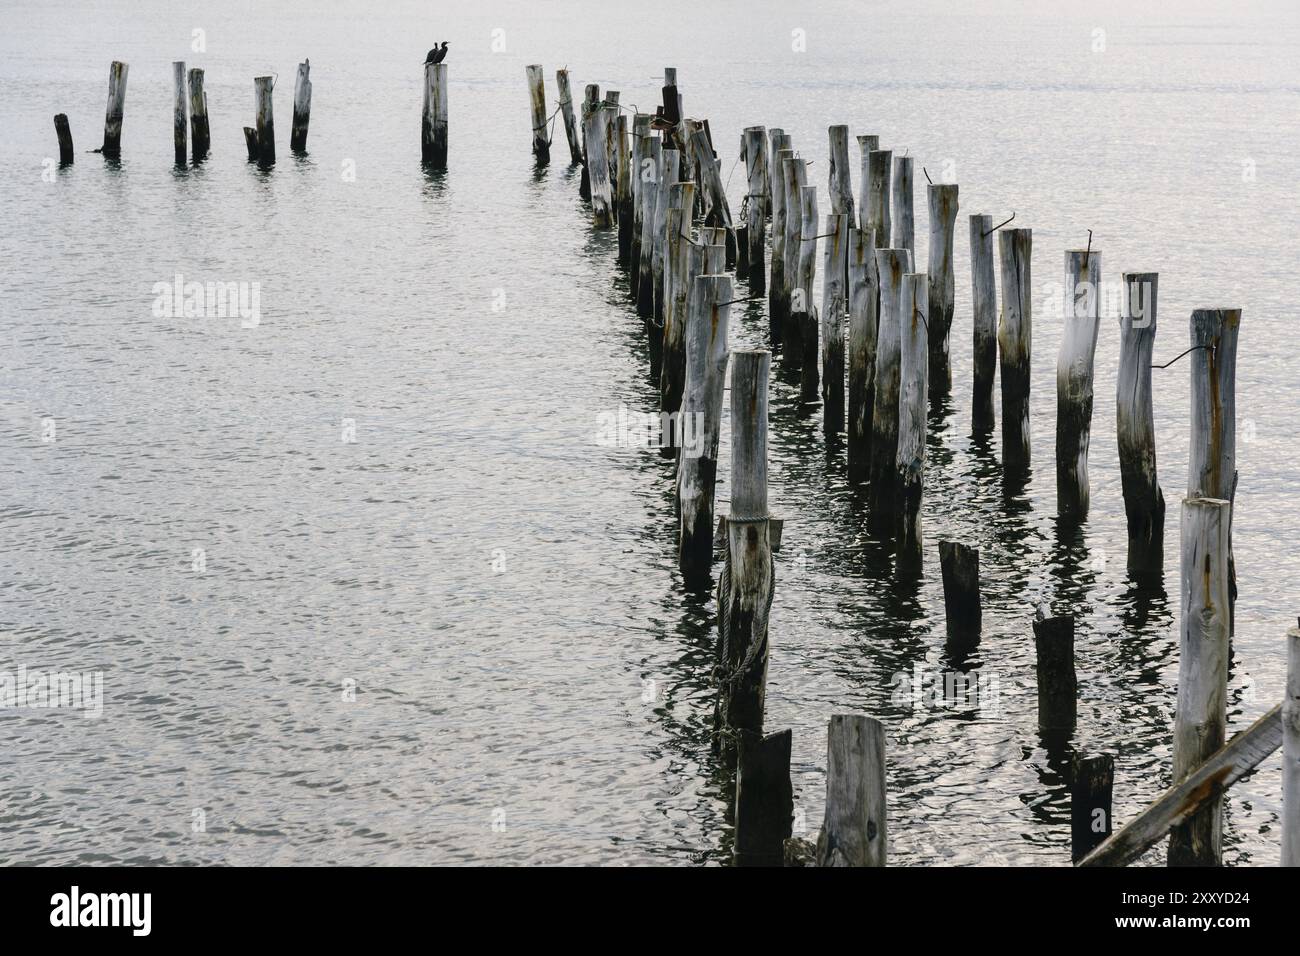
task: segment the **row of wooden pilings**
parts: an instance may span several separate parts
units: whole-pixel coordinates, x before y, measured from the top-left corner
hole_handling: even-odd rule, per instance
[[[205,72],[202,68],[187,68],[185,61],[174,61],[173,66],[174,161],[182,166],[190,159],[197,164],[207,158],[212,147],[207,93],[204,86]],[[447,156],[447,100],[446,63],[426,64],[422,124],[422,159],[434,168],[445,168]],[[254,79],[255,125],[243,127],[248,160],[266,169],[276,163],[273,98],[276,76],[259,76]],[[110,159],[120,159],[128,73],[128,64],[114,60],[110,67],[107,104],[102,145],[94,151]],[[306,153],[312,90],[309,60],[304,60],[296,70],[290,148],[293,153]],[[71,165],[76,157],[68,115],[59,112],[54,118],[61,165]]]
[[[959,187],[928,181],[929,253],[926,272],[914,271],[913,158],[885,150],[876,135],[859,135],[861,183],[855,204],[846,126],[829,127],[828,214],[819,233],[817,188],[807,182],[809,165],[783,130],[748,127],[740,140],[748,187],[739,222],[732,219],[708,123],[685,116],[674,70],[667,69],[657,110],[628,117],[617,93],[588,84],[579,116],[573,110],[567,69],[556,75],[566,138],[595,227],[618,229],[618,258],[648,337],[652,375],[659,379],[664,456],[676,458],[679,567],[688,586],[708,584],[713,556],[713,501],[726,368],[731,361],[731,507],[717,525],[724,564],[717,581],[718,644],[715,749],[735,771],[735,861],[741,865],[883,865],[887,859],[885,726],[867,715],[835,714],[828,727],[826,816],[816,845],[792,836],[791,732],[764,733],[763,718],[774,573],[784,523],[768,513],[766,441],[771,351],[728,349],[730,307],[738,298],[728,269],[768,303],[771,348],[796,375],[804,399],[821,399],[826,434],[846,432],[849,480],[866,486],[872,532],[893,543],[898,574],[919,574],[923,547],[921,523],[928,400],[946,395],[952,382],[949,336],[955,309],[953,251]],[[1171,866],[1221,863],[1223,791],[1279,746],[1284,747],[1283,863],[1300,866],[1300,628],[1289,632],[1286,699],[1226,746],[1226,694],[1235,582],[1229,534],[1235,486],[1235,368],[1240,309],[1199,309],[1191,313],[1189,350],[1192,444],[1188,486],[1182,509],[1180,657],[1172,790],[1117,833],[1112,833],[1113,756],[1076,751],[1071,766],[1072,859],[1088,865],[1129,863],[1168,833]],[[1001,373],[1002,468],[1009,489],[1023,487],[1031,460],[1029,414],[1032,331],[1032,231],[980,214],[969,216],[974,433],[993,431],[995,370]],[[1164,498],[1156,477],[1152,381],[1153,364],[1158,275],[1124,273],[1116,420],[1132,576],[1150,580],[1162,575]],[[1093,398],[1093,360],[1101,320],[1102,256],[1089,246],[1064,253],[1064,330],[1057,362],[1057,502],[1061,519],[1078,521],[1090,510],[1088,462]],[[1041,606],[1033,617],[1040,731],[1064,742],[1075,733],[1077,702],[1073,615]],[[948,647],[965,653],[980,642],[979,551],[958,542],[940,541]],[[528,66],[534,154],[547,163],[550,144],[543,69]],[[813,299],[819,239],[824,240],[821,309]],[[691,426],[704,437],[698,455],[687,454],[680,439]]]

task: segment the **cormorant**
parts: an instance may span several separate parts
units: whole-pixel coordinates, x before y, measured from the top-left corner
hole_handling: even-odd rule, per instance
[[[448,41],[443,41],[440,48],[436,46],[428,52],[425,63],[439,63],[443,61],[447,54]]]

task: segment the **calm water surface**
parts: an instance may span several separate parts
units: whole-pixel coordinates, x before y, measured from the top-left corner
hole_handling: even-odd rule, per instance
[[[0,669],[103,671],[104,712],[0,710],[0,862],[683,864],[729,860],[725,781],[710,754],[714,602],[684,593],[675,565],[670,469],[655,454],[594,443],[600,412],[656,407],[641,331],[614,260],[615,236],[591,229],[560,132],[550,168],[533,167],[523,65],[561,66],[643,108],[655,101],[663,66],[676,65],[688,114],[709,117],[735,210],[746,187],[735,157],[744,125],[785,127],[825,188],[827,125],[868,132],[960,188],[953,401],[930,425],[923,581],[898,588],[846,483],[843,452],[826,453],[819,408],[800,407],[792,384],[774,373],[770,437],[772,510],[788,519],[772,618],[767,727],[793,729],[796,805],[810,836],[823,812],[825,725],[832,712],[864,711],[888,722],[891,859],[901,864],[1068,864],[1069,812],[1062,760],[1037,734],[1030,618],[1037,602],[1078,615],[1079,729],[1070,746],[1116,754],[1115,813],[1123,823],[1167,785],[1177,666],[1177,518],[1187,470],[1188,364],[1154,373],[1160,476],[1169,505],[1163,589],[1131,584],[1113,426],[1117,323],[1106,317],[1097,351],[1090,520],[1076,533],[1057,530],[1052,456],[1059,321],[1036,296],[1033,415],[1035,470],[1022,496],[1003,497],[998,450],[970,441],[968,212],[1033,227],[1035,284],[1060,281],[1063,251],[1093,239],[1104,273],[1160,272],[1159,362],[1186,349],[1189,310],[1205,304],[1243,307],[1238,383],[1237,628],[1230,685],[1230,731],[1243,727],[1281,696],[1284,633],[1300,608],[1293,345],[1299,17],[1291,4],[1144,5],[935,4],[662,4],[652,16],[615,4],[6,3],[0,9],[0,336]],[[979,544],[985,584],[985,639],[969,665],[1001,688],[997,713],[894,703],[897,673],[947,671],[936,541],[946,536]],[[1226,860],[1275,865],[1281,785],[1276,755],[1227,801]],[[259,283],[261,320],[156,317],[152,287],[181,273],[187,280]],[[437,39],[450,39],[451,170],[428,176],[417,162],[423,53]],[[206,164],[171,166],[171,60],[205,67],[214,147]],[[252,76],[278,71],[279,165],[266,174],[245,163],[241,127],[252,123]],[[122,163],[95,156],[111,59],[130,62]],[[309,156],[287,151],[293,71],[310,56],[314,89]],[[77,163],[45,179],[56,111],[71,116]],[[765,346],[765,303],[733,310],[734,345]],[[918,258],[923,264],[927,215],[918,185]],[[728,498],[725,428],[718,510]]]

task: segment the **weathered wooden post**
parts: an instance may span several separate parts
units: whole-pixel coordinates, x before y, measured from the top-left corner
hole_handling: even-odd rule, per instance
[[[1003,464],[1005,471],[1018,477],[1027,471],[1031,461],[1029,408],[1032,332],[1032,295],[1031,266],[1032,232],[1029,228],[1005,229],[999,233],[999,253],[1001,274],[1002,304],[998,334],[1003,412],[1002,418]]]
[[[659,189],[661,184],[660,173],[662,158],[662,144],[659,136],[649,135],[642,140],[642,168],[639,179],[641,197],[640,210],[641,223],[639,247],[640,254],[637,266],[637,314],[646,320],[648,330],[653,317],[655,293],[653,281],[654,223]]]
[[[1108,753],[1075,757],[1071,767],[1071,862],[1078,862],[1108,837],[1112,830],[1112,808],[1114,757]]]
[[[259,149],[257,137],[257,130],[253,127],[243,127],[248,157],[248,161],[255,162],[259,160]]]
[[[189,125],[186,65],[184,61],[173,61],[174,89],[173,105],[174,109],[174,155],[175,163],[182,166],[186,163],[188,150],[188,131]]]
[[[1056,465],[1058,512],[1062,517],[1077,520],[1087,515],[1090,503],[1088,461],[1093,397],[1093,366],[1100,319],[1101,259],[1100,250],[1069,250],[1065,254],[1065,276],[1064,325],[1057,365]]]
[[[1077,708],[1077,682],[1074,660],[1074,619],[1072,615],[1053,617],[1047,605],[1042,605],[1037,609],[1033,622],[1038,692],[1039,729],[1045,734],[1068,736],[1075,729]]]
[[[633,166],[628,135],[628,116],[621,111],[617,117],[615,129],[617,159],[614,202],[618,229],[618,249],[617,260],[620,266],[627,269],[630,259],[633,220],[632,199]]]
[[[949,648],[955,653],[964,653],[979,643],[982,627],[982,613],[980,593],[979,552],[976,548],[953,541],[939,541],[939,549],[944,596],[946,635]]]
[[[773,212],[772,217],[772,242],[769,291],[770,340],[774,346],[781,346],[783,359],[788,361],[786,353],[789,344],[785,339],[789,307],[785,270],[785,247],[791,208],[797,208],[796,203],[790,202],[787,196],[785,163],[795,155],[788,146],[782,145],[776,152],[776,163],[772,171],[773,182],[772,189]],[[788,135],[783,134],[773,140],[782,144],[790,142]]]
[[[970,260],[971,266],[973,325],[973,367],[972,432],[976,435],[985,435],[992,431],[995,420],[993,392],[997,361],[997,302],[994,257],[993,221],[990,215],[972,214],[969,219]]]
[[[845,319],[848,309],[847,282],[849,231],[853,218],[850,213],[828,214],[824,247],[823,302],[821,317],[821,349],[823,414],[824,430],[827,435],[836,434],[844,430],[845,396]],[[844,147],[847,153],[847,140]]]
[[[806,184],[806,160],[795,157],[791,150],[791,157],[783,160],[785,216],[785,239],[782,247],[784,256],[783,277],[785,288],[783,295],[784,330],[783,335],[783,357],[792,371],[801,368],[805,353],[803,340],[804,316],[809,303],[796,301],[796,293],[800,286],[800,269],[803,229],[803,188]],[[815,227],[809,234],[816,235]]]
[[[766,292],[766,270],[764,233],[768,202],[768,180],[766,142],[766,132],[763,126],[751,126],[746,129],[744,135],[748,185],[748,203],[746,207],[747,273],[751,294],[760,295]]]
[[[290,147],[292,152],[303,154],[306,150],[310,116],[311,101],[310,60],[306,59],[298,65],[295,83]],[[429,88],[429,66],[442,67],[440,71],[436,69],[433,82],[435,86],[433,128],[433,154],[431,161],[436,168],[445,168],[447,147],[447,115],[446,64],[426,64],[426,96]]]
[[[1287,867],[1300,867],[1300,626],[1289,630],[1286,637],[1287,649],[1287,666],[1285,690],[1282,708],[1283,751],[1282,774],[1283,804],[1281,865]]]
[[[773,127],[768,132],[770,147],[768,151],[766,193],[767,202],[766,213],[770,221],[774,214],[773,191],[776,187],[780,176],[780,167],[777,154],[780,148],[788,148],[785,131],[781,128]]]
[[[926,430],[928,410],[928,377],[929,359],[927,313],[928,276],[924,273],[910,273],[903,276],[899,312],[901,332],[899,374],[898,443],[896,457],[896,485],[900,498],[897,562],[899,570],[911,574],[920,572],[923,556],[921,517],[925,463]]]
[[[571,165],[580,165],[583,161],[583,154],[578,132],[578,127],[573,108],[569,71],[565,68],[557,70],[556,75],[559,103],[571,156]]]
[[[204,90],[204,70],[199,68],[190,68],[188,72],[189,94],[189,105],[191,122],[192,156],[194,163],[205,159],[210,149],[210,130],[206,94]]]
[[[667,249],[664,270],[664,293],[663,348],[660,380],[661,412],[670,415],[680,410],[686,374],[687,354],[688,305],[692,287],[690,221],[694,198],[694,182],[675,182],[668,187],[669,196],[666,223]],[[673,457],[679,442],[673,441],[668,448],[663,449],[665,457]],[[718,301],[730,299],[729,295]]]
[[[1234,501],[1236,482],[1235,453],[1235,377],[1237,344],[1241,313],[1240,309],[1195,309],[1191,318],[1191,351],[1189,355],[1192,399],[1188,495]],[[1236,592],[1235,564],[1231,550],[1231,526],[1229,522],[1228,574],[1229,578],[1229,628],[1233,627]]]
[[[619,106],[620,90],[608,90],[601,106],[601,110],[604,114],[604,123],[606,154],[606,163],[610,192],[610,219],[613,224],[617,219],[617,174],[618,150],[616,137],[617,121],[622,112]]]
[[[740,350],[732,353],[731,424],[732,450],[731,503],[727,523],[727,563],[718,583],[720,686],[717,723],[719,748],[730,760],[734,758],[736,742],[745,736],[758,737],[762,731],[768,651],[769,613],[773,597],[773,577],[767,498],[767,441],[769,354],[766,350]]]
[[[783,866],[785,840],[792,834],[793,806],[793,791],[790,778],[791,730],[785,730],[760,738],[742,737],[739,743],[735,815],[735,865],[740,866]]]
[[[903,276],[911,269],[911,254],[907,250],[887,248],[875,251],[880,299],[875,372],[875,389],[870,456],[870,485],[868,499],[868,526],[879,538],[886,539],[893,535],[895,522],[895,471],[898,442],[901,342],[902,329],[900,311]]]
[[[866,716],[837,714],[829,721],[827,752],[827,792],[824,823],[817,842],[816,863],[823,867],[881,867],[887,863],[887,836],[885,732],[882,722]]]
[[[256,130],[258,155],[257,159],[260,167],[267,168],[275,164],[276,159],[272,97],[275,79],[271,76],[255,77]]]
[[[600,89],[598,84],[586,84],[584,92],[584,99],[581,106],[580,123],[583,159],[580,174],[579,191],[580,197],[583,201],[590,202],[591,198],[589,168],[587,159],[589,147],[586,130],[587,118],[592,111],[598,108],[600,100]]]
[[[1165,499],[1158,483],[1152,396],[1152,355],[1157,326],[1158,275],[1154,273],[1124,273],[1123,280],[1125,293],[1120,324],[1120,352],[1116,389],[1117,434],[1121,479],[1128,527],[1128,571],[1137,575],[1158,573],[1163,566]]]
[[[128,64],[120,61],[113,61],[110,67],[108,95],[103,144],[99,150],[106,158],[119,159],[121,152],[121,138],[128,71]]]
[[[848,216],[851,224],[855,218],[855,209],[849,161],[848,130],[847,125],[833,125],[828,128],[829,140],[829,158],[828,189],[831,205],[831,214],[836,215],[843,214]]]
[[[915,247],[914,223],[913,182],[913,158],[907,155],[894,157],[892,196],[893,237],[891,245],[895,248],[904,248],[914,253]]]
[[[689,290],[686,350],[685,384],[679,417],[680,451],[677,481],[679,520],[679,568],[690,587],[709,581],[713,547],[714,499],[724,385],[728,356],[728,330],[732,283],[726,275],[697,275]],[[684,201],[693,201],[693,184],[682,184]],[[690,205],[677,210],[680,219],[690,216]]]
[[[879,251],[890,247],[892,232],[890,205],[890,181],[892,158],[892,150],[874,150],[868,153],[867,166],[867,228],[874,233],[874,247]]]
[[[793,295],[792,314],[799,327],[799,342],[803,351],[801,387],[802,401],[811,402],[817,400],[819,389],[819,316],[813,296],[815,278],[818,229],[817,187],[804,185],[799,189],[802,220],[799,248],[798,283]]]
[[[664,272],[667,244],[667,215],[671,185],[679,181],[679,167],[681,151],[664,147],[660,154],[659,187],[656,193],[654,227],[654,247],[652,251],[652,267],[653,317],[661,336],[664,310]]]
[[[735,264],[735,230],[716,158],[704,128],[691,133],[691,161],[702,185],[705,201],[705,225],[722,228],[726,231],[726,262],[728,269]]]
[[[631,231],[627,266],[629,294],[633,304],[638,302],[640,290],[639,273],[641,253],[641,235],[643,227],[644,199],[643,178],[648,171],[643,162],[648,150],[650,116],[639,112],[633,119],[632,127],[629,184],[631,192]]]
[[[73,165],[74,161],[74,147],[68,118],[66,114],[60,113],[55,115],[54,122],[59,148],[61,166]]]
[[[956,219],[958,210],[958,186],[954,184],[930,184],[927,188],[929,220],[928,267],[928,300],[929,390],[935,396],[947,395],[951,387],[951,368],[949,354],[949,337],[955,309],[955,286],[953,252]]]
[[[532,152],[536,157],[538,164],[549,164],[549,139],[546,127],[547,118],[543,71],[541,64],[526,65],[526,74],[529,90],[531,110],[532,138]]]
[[[598,228],[604,228],[613,224],[612,200],[608,155],[606,127],[607,112],[598,107],[584,113],[584,132],[587,145],[586,156],[586,165],[588,173],[593,225]]]
[[[448,108],[447,63],[425,63],[425,84],[422,129],[422,161],[434,170],[445,170],[447,166],[448,146]],[[305,85],[307,110],[310,106],[310,82],[300,66],[299,83]],[[295,97],[295,136],[297,130],[298,94],[296,88]],[[294,149],[305,149],[306,133],[306,124],[304,119],[302,146]]]
[[[859,198],[857,209],[857,228],[864,231],[869,230],[870,174],[869,154],[879,149],[879,136],[873,134],[856,136],[860,152],[860,175]],[[874,243],[874,234],[871,239]]]
[[[1207,497],[1189,497],[1183,501],[1181,535],[1181,601],[1179,675],[1173,746],[1173,780],[1176,785],[1223,746],[1226,734],[1226,701],[1229,658],[1229,533],[1232,505],[1226,500]],[[1217,866],[1222,864],[1222,795],[1216,795],[1170,834],[1168,861],[1169,866]]]
[[[849,382],[847,459],[848,479],[851,484],[864,484],[868,478],[875,385],[878,292],[874,256],[875,251],[871,229],[850,228],[847,266],[849,313]]]

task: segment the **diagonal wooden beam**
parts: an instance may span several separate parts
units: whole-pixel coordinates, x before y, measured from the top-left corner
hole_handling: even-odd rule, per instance
[[[1277,704],[1248,728],[1235,736],[1186,778],[1171,788],[1121,830],[1115,833],[1078,863],[1079,867],[1123,866],[1133,862],[1177,825],[1185,821],[1206,801],[1223,793],[1282,745],[1281,704]]]

